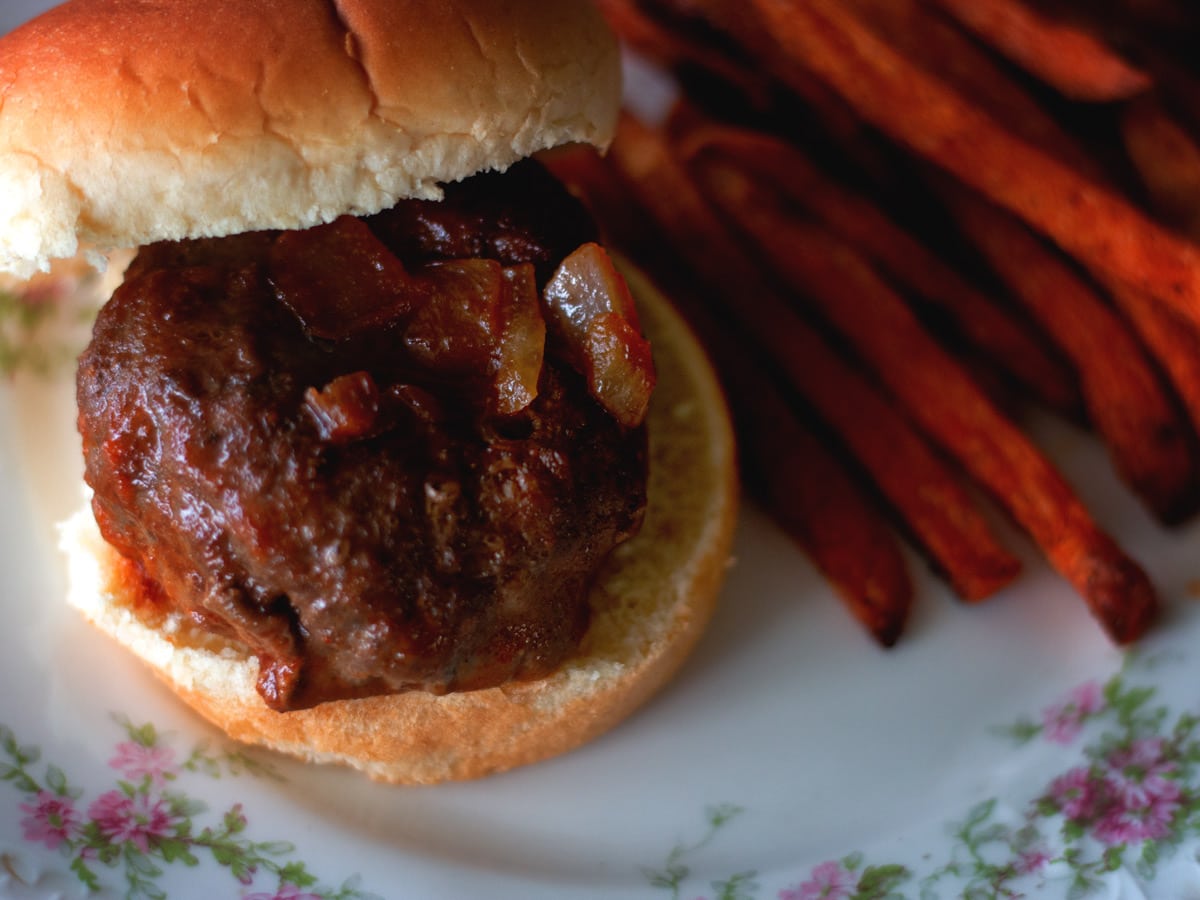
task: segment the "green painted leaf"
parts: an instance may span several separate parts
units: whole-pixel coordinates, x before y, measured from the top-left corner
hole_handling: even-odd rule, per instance
[[[909,878],[910,873],[908,869],[901,865],[891,864],[890,865],[870,866],[865,869],[858,882],[854,896],[858,900],[881,900],[898,885]]]
[[[1043,729],[1041,725],[1031,719],[1023,717],[1010,725],[997,727],[990,730],[996,735],[1010,740],[1019,745],[1027,744],[1041,733]]]
[[[176,815],[190,819],[200,815],[208,810],[208,805],[200,800],[186,795],[172,793],[163,795],[168,799],[172,810]]]
[[[223,866],[232,866],[237,860],[241,858],[243,851],[235,845],[223,843],[217,843],[210,846],[214,860],[219,864]]]
[[[299,888],[305,888],[314,885],[317,879],[307,871],[305,864],[301,862],[291,862],[281,867],[278,872],[281,883],[292,885]]]
[[[744,811],[741,807],[731,804],[722,804],[714,807],[710,807],[706,810],[710,826],[714,828],[719,828]]]
[[[216,760],[207,754],[207,747],[204,743],[195,748],[183,766],[186,770],[200,773],[215,779],[220,778],[220,768]]]
[[[993,815],[997,802],[996,798],[992,798],[979,803],[970,810],[963,825],[963,829],[967,831],[973,831],[976,827],[984,822]]]
[[[125,856],[126,862],[130,870],[148,878],[154,878],[161,877],[163,870],[155,864],[151,856],[140,851],[132,844],[127,844]]]
[[[155,747],[158,742],[158,735],[153,723],[147,723],[139,727],[130,727],[129,732],[130,738],[140,745],[149,748]]]
[[[92,845],[96,851],[97,857],[100,861],[110,866],[114,865],[120,859],[121,851],[119,847],[107,842],[107,839],[101,838],[99,842]]]
[[[46,778],[46,783],[47,787],[60,797],[68,796],[70,792],[65,773],[57,766],[51,765],[47,767]]]
[[[20,769],[13,770],[12,776],[5,779],[12,782],[15,787],[22,792],[28,794],[36,794],[40,789],[39,784],[31,777],[27,773]]]
[[[157,849],[163,860],[168,863],[183,862],[190,866],[198,865],[199,860],[190,850],[188,843],[184,840],[174,839],[164,839],[157,844]]]
[[[1062,829],[1063,836],[1070,841],[1077,841],[1083,837],[1086,832],[1085,828],[1082,824],[1072,821],[1064,822]]]
[[[672,865],[661,871],[650,873],[650,882],[656,886],[663,887],[676,887],[689,877],[690,869],[683,865]]]
[[[82,858],[77,857],[71,861],[69,868],[84,885],[92,892],[99,892],[101,885],[97,876],[86,864]]]
[[[255,868],[253,864],[244,858],[237,858],[231,863],[230,868],[231,874],[239,881],[244,882],[250,879],[254,872]]]

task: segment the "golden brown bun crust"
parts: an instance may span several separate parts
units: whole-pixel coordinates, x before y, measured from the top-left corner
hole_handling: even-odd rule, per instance
[[[26,276],[52,258],[74,256],[79,242],[102,251],[191,236],[217,236],[255,229],[308,227],[343,213],[368,214],[392,205],[401,197],[437,197],[437,186],[488,168],[502,168],[540,149],[571,141],[608,144],[621,95],[616,41],[587,0],[124,0],[71,0],[0,39],[0,268]]]
[[[349,764],[377,779],[405,783],[429,783],[476,778],[557,755],[591,740],[621,721],[669,680],[695,645],[711,616],[728,563],[737,497],[733,438],[721,391],[704,355],[682,321],[639,275],[628,273],[654,347],[659,379],[650,414],[650,504],[642,532],[618,549],[593,594],[594,621],[577,657],[548,679],[468,693],[434,696],[419,692],[324,704],[312,709],[286,713],[270,711],[256,693],[257,661],[214,639],[142,617],[147,608],[130,589],[140,584],[124,561],[101,541],[87,510],[64,528],[64,545],[71,557],[71,601],[94,623],[143,658],[187,702],[233,737],[311,760]]]

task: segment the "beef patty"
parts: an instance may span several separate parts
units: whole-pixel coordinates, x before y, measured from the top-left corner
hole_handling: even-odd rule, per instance
[[[472,689],[546,675],[574,651],[588,624],[588,584],[613,547],[637,529],[645,503],[645,431],[621,426],[597,403],[550,333],[538,311],[540,289],[560,259],[593,234],[585,212],[533,163],[501,175],[481,175],[450,189],[444,202],[407,201],[371,219],[344,219],[316,229],[154,245],[142,250],[98,320],[78,371],[79,424],[95,514],[104,538],[139,567],[154,597],[216,633],[241,641],[260,658],[259,694],[276,710],[297,709],[328,700],[415,689],[437,692]]]

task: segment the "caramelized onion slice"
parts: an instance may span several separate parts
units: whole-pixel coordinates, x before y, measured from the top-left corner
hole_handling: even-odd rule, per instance
[[[536,396],[543,361],[546,327],[539,302],[533,266],[526,264],[506,268],[494,260],[470,259],[433,263],[413,275],[416,283],[431,298],[413,317],[404,336],[405,347],[415,361],[433,373],[462,381],[471,391],[480,408],[491,414],[506,416],[523,411]]]
[[[412,318],[405,332],[404,344],[412,359],[425,369],[443,376],[485,378],[490,370],[501,324],[501,308],[504,280],[501,263],[483,259],[465,259],[431,263],[415,275],[419,289],[428,299]]]
[[[540,305],[534,266],[529,263],[503,269],[505,298],[502,307],[502,328],[495,361],[496,373],[494,412],[500,415],[512,415],[528,407],[537,396],[539,380],[543,364],[547,328]]]
[[[622,425],[633,427],[643,422],[655,381],[655,375],[650,345],[641,334],[633,298],[623,278],[604,249],[594,243],[585,243],[565,258],[543,291],[549,328],[566,344],[569,362],[587,378],[591,393]]]
[[[635,427],[644,421],[655,383],[655,373],[650,345],[628,319],[614,312],[600,314],[590,323],[585,342],[585,374],[592,394],[617,421],[627,427]]]
[[[301,231],[282,232],[270,249],[268,259],[269,275],[279,300],[294,312],[310,335],[326,340],[340,340],[373,328],[384,327],[408,317],[426,301],[426,295],[414,289],[409,275],[401,261],[374,235],[362,220],[349,216],[342,216],[331,223]]]

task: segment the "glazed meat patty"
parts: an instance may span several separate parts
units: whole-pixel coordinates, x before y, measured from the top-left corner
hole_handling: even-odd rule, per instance
[[[416,689],[438,692],[472,689],[546,675],[574,651],[588,624],[588,585],[613,548],[638,528],[645,503],[645,430],[621,426],[594,398],[555,340],[536,311],[542,285],[564,255],[593,236],[585,212],[532,163],[514,173],[478,176],[450,190],[444,203],[409,201],[368,220],[346,219],[306,232],[262,233],[145,247],[111,301],[102,309],[78,372],[79,423],[94,511],[103,536],[139,569],[155,597],[220,635],[240,640],[261,659],[260,694],[275,710],[299,709],[329,700]]]

